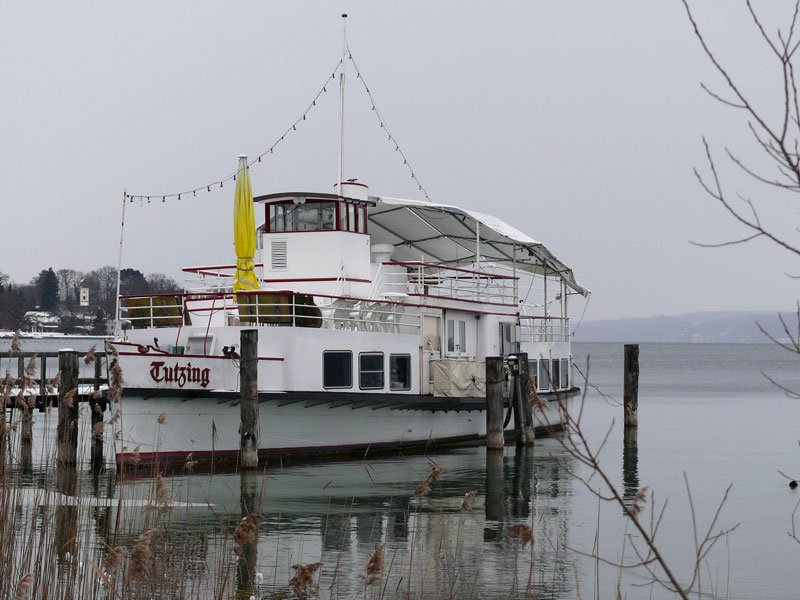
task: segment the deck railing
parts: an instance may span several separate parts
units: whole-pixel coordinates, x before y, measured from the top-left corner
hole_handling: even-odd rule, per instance
[[[392,261],[383,263],[384,267],[404,267],[405,271],[385,269],[382,271],[383,283],[381,287],[384,291],[407,294],[413,296],[429,297],[516,307],[517,303],[517,287],[518,277],[443,265],[418,261]]]
[[[121,320],[135,329],[145,328],[178,327],[194,325],[273,326],[302,327],[401,333],[416,333],[421,325],[420,313],[413,305],[389,299],[373,300],[341,296],[300,294],[291,291],[258,290],[238,293],[220,292],[125,296],[121,298]]]
[[[550,317],[520,316],[520,332],[519,341],[524,342],[565,342],[570,340],[569,318]]]
[[[419,261],[387,261],[380,265],[370,288],[369,296],[374,300],[387,296],[391,297],[412,296],[445,299],[516,307],[519,277]],[[234,264],[184,268],[186,288],[188,292],[231,292],[236,268]],[[255,265],[258,276],[262,273],[263,264],[259,263]],[[307,281],[298,278],[298,283]],[[289,279],[281,282],[290,283]]]

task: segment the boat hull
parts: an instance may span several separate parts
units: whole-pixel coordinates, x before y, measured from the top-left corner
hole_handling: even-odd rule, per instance
[[[477,398],[436,398],[428,396],[310,393],[259,393],[259,458],[265,460],[271,457],[313,457],[406,449],[410,450],[478,443],[486,437],[485,399]],[[181,466],[189,462],[235,465],[239,458],[240,435],[240,408],[237,394],[222,392],[212,393],[185,392],[137,393],[127,390],[121,401],[120,418],[113,424],[117,464],[131,467],[164,466]],[[536,411],[538,434],[560,427],[558,400],[551,400],[546,408]],[[512,432],[514,423],[512,418],[508,424]]]

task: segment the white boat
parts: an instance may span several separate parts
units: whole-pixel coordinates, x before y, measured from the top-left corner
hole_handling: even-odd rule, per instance
[[[120,317],[127,325],[122,342],[115,342],[125,383],[114,432],[117,462],[146,464],[194,461],[237,461],[240,444],[239,344],[242,329],[258,329],[259,457],[333,454],[480,442],[486,435],[485,358],[527,352],[533,386],[544,399],[574,394],[567,298],[588,293],[576,280],[571,269],[542,244],[495,217],[445,204],[373,195],[364,183],[342,178],[332,192],[293,191],[257,196],[252,201],[265,220],[255,233],[257,289],[234,292],[235,265],[186,267],[187,284],[183,294],[122,296]],[[548,410],[537,411],[540,427],[559,423],[555,401]],[[241,159],[239,175],[249,181],[246,159]]]

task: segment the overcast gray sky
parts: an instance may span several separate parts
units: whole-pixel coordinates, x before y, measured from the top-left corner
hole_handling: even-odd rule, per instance
[[[691,168],[705,165],[701,137],[706,134],[718,154],[726,143],[746,155],[754,153],[742,115],[713,102],[698,86],[701,80],[723,89],[692,33],[679,0],[578,2],[203,2],[0,2],[0,178],[5,226],[1,270],[22,283],[45,267],[87,269],[116,263],[122,192],[158,194],[198,187],[235,171],[237,154],[260,154],[299,116],[334,67],[340,51],[340,12],[349,12],[348,33],[351,50],[387,122],[433,200],[497,215],[550,247],[594,293],[586,317],[596,319],[730,309],[791,310],[798,296],[797,283],[785,275],[800,271],[789,255],[764,243],[714,250],[696,248],[688,242],[729,240],[744,233],[698,187]],[[232,263],[232,185],[175,202],[128,205],[124,266],[179,276],[180,266]],[[336,176],[337,95],[331,92],[273,155],[251,170],[255,194],[289,190],[330,190]],[[777,74],[749,19],[743,2],[695,1],[697,17],[720,57],[771,115],[781,108]],[[372,111],[351,70],[348,90],[345,177],[359,177],[377,194],[415,198],[420,194]],[[764,218],[796,240],[797,209],[793,200],[741,182],[741,189],[764,201]],[[791,16],[791,2],[756,2],[773,28]]]

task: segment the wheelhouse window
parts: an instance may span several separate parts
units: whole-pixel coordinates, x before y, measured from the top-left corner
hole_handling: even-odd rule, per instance
[[[392,354],[390,357],[390,390],[396,391],[407,390],[411,389],[411,355],[400,355]]]
[[[529,360],[529,375],[531,379],[532,385],[532,390],[538,390],[538,380],[539,382],[538,372],[537,368],[538,368],[536,360]]]
[[[360,389],[383,389],[384,385],[384,353],[361,353],[359,356],[359,383]]]
[[[359,206],[357,209],[357,225],[356,229],[358,233],[366,233],[366,208],[363,206]]]
[[[561,365],[561,389],[569,389],[569,359],[567,358],[560,359]]]
[[[288,232],[331,231],[335,230],[368,233],[367,206],[337,201],[318,200],[299,198],[294,201],[284,201],[268,205],[268,227],[267,232]]]
[[[331,201],[304,201],[300,203],[283,203],[269,205],[269,232],[276,232],[289,231],[293,232],[335,230],[336,203]]]
[[[323,387],[328,388],[352,388],[352,352],[348,351],[325,351],[323,354]]]

